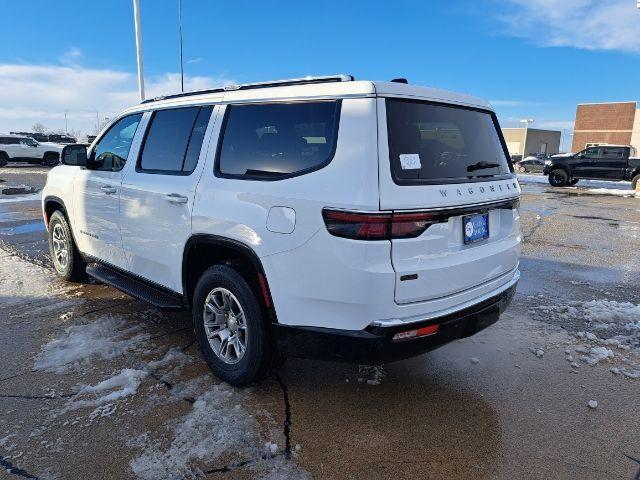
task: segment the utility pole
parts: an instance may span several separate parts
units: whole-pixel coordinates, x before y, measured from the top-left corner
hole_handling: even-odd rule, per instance
[[[64,114],[65,122],[65,133],[68,134],[68,127],[67,116],[68,110],[65,110]]]
[[[184,92],[184,80],[183,57],[183,50],[182,27],[182,0],[178,0],[179,6],[179,39],[180,61],[181,83],[181,92]]]
[[[133,0],[134,19],[136,42],[137,59],[138,77],[138,81],[140,101],[142,101],[145,99],[145,95],[143,71],[142,48],[141,34],[140,15],[139,0]]]

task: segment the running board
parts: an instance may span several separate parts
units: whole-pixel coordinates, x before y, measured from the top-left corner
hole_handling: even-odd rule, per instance
[[[174,310],[184,309],[182,298],[178,293],[172,292],[143,280],[110,267],[102,264],[93,263],[86,267],[86,273],[92,277],[125,293],[155,306],[161,309]]]

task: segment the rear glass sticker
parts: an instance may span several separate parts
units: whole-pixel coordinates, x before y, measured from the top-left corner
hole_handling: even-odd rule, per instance
[[[419,154],[400,154],[399,157],[402,170],[421,169],[421,163]]]

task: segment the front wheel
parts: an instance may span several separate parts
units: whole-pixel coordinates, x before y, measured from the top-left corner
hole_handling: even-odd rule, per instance
[[[559,187],[567,185],[569,178],[567,172],[559,168],[557,168],[549,172],[548,180],[551,185],[555,187]]]
[[[196,337],[205,360],[215,375],[222,380],[234,385],[247,385],[265,374],[272,363],[273,350],[269,337],[267,328],[263,320],[258,302],[252,290],[243,277],[236,270],[224,265],[216,265],[205,271],[196,285],[193,301],[193,320]]]
[[[59,276],[68,281],[81,281],[85,279],[86,275],[86,264],[83,260],[74,242],[69,225],[64,215],[59,211],[55,211],[50,218],[48,228],[49,245],[50,253],[55,270]]]
[[[518,172],[521,173],[526,173],[526,168],[522,166],[519,166],[518,168]]]
[[[48,167],[53,167],[59,164],[59,156],[53,153],[49,153],[47,154],[46,154],[43,160],[43,165],[47,166]]]
[[[8,157],[6,153],[2,152],[0,152],[0,168],[5,167],[8,163]]]

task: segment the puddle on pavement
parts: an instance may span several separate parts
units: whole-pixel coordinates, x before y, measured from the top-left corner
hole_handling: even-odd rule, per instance
[[[6,227],[0,228],[0,235],[12,235],[32,233],[36,232],[45,231],[45,226],[42,221],[38,221],[13,227]]]

